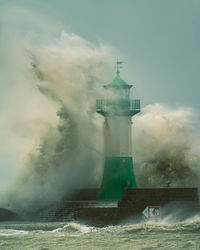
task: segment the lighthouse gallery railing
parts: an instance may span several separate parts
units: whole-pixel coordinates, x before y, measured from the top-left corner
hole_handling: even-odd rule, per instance
[[[140,101],[139,99],[121,100],[111,100],[101,99],[97,99],[96,102],[96,111],[99,113],[106,113],[112,111],[110,110],[115,110],[121,111],[119,110],[130,113],[132,114],[133,112],[134,114],[140,112]]]

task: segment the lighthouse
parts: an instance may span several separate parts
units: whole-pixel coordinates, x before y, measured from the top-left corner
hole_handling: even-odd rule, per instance
[[[104,140],[105,156],[103,177],[100,189],[99,196],[99,200],[120,200],[122,197],[126,188],[137,188],[134,172],[132,153],[132,116],[136,115],[140,110],[140,100],[130,99],[130,91],[132,86],[124,81],[120,76],[120,66],[123,63],[117,60],[116,64],[117,68],[115,77],[111,83],[104,86],[106,95],[106,99],[100,99],[96,100],[96,112],[105,117],[104,122]]]

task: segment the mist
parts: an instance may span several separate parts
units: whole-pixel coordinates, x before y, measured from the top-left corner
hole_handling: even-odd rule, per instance
[[[61,30],[59,35],[55,34],[54,27],[46,26],[48,22],[43,18],[38,21],[38,14],[13,6],[7,8],[2,18],[5,24],[3,35],[8,41],[4,54],[5,61],[3,69],[4,79],[0,84],[5,87],[5,99],[1,124],[1,135],[6,143],[1,146],[1,152],[9,150],[9,154],[14,158],[14,175],[7,179],[1,203],[16,210],[28,209],[43,206],[60,200],[63,195],[67,195],[75,188],[93,187],[99,185],[102,172],[103,150],[102,127],[103,119],[96,114],[95,109],[96,98],[101,97],[103,92],[102,84],[111,77],[112,67],[111,61],[112,49],[103,44],[93,44],[77,35]],[[24,18],[30,15],[28,26],[24,29]],[[41,31],[41,27],[46,28],[47,32],[46,37]],[[14,41],[10,36],[14,29],[16,36]],[[15,16],[13,22],[7,24],[7,20],[13,19],[13,12]],[[5,47],[1,47],[2,52]]]
[[[38,208],[57,202],[64,196],[76,189],[90,187],[99,187],[103,169],[103,119],[95,111],[96,99],[104,96],[103,85],[109,83],[114,76],[113,60],[116,56],[115,49],[101,42],[94,44],[79,36],[54,25],[52,21],[35,13],[25,9],[13,6],[7,6],[2,17],[3,28],[1,32],[2,73],[1,86],[4,93],[1,108],[0,132],[1,140],[5,142],[0,145],[1,154],[9,154],[13,160],[12,175],[7,179],[0,204],[18,211]],[[152,104],[142,109],[141,113],[133,118],[133,153],[135,170],[138,187],[165,187],[169,181],[172,187],[186,187],[199,185],[199,142],[197,138],[199,134],[195,123],[198,117],[191,108],[178,108],[172,109],[160,104]]]
[[[139,115],[134,119],[133,130],[133,136],[135,168],[137,181],[139,186],[144,187],[200,187],[200,174],[199,159],[200,161],[199,152],[199,130],[198,125],[199,121],[199,117],[195,111],[187,107],[171,108],[157,103],[144,107]]]

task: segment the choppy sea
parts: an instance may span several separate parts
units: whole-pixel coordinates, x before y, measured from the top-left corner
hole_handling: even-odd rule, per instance
[[[179,249],[200,249],[200,217],[199,215],[181,222],[174,222],[167,218],[164,220],[155,222],[153,221],[144,221],[135,225],[133,221],[126,222],[126,224],[116,226],[100,227],[94,227],[72,222],[66,223],[34,223],[30,222],[22,223],[17,222],[7,223],[0,223],[0,250],[16,250],[40,250],[85,249],[89,250],[98,249],[123,249],[121,250],[132,249],[141,250],[160,249],[172,250]]]

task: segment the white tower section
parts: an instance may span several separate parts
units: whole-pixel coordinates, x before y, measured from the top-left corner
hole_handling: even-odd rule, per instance
[[[131,118],[130,116],[107,116],[105,122],[105,128],[107,131],[106,135],[107,134],[109,136],[105,136],[105,143],[108,147],[106,150],[106,156],[115,157],[131,157],[132,155],[132,132],[131,127],[132,123]]]

